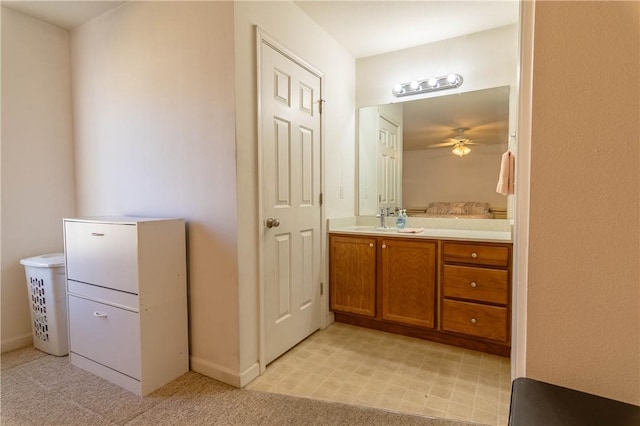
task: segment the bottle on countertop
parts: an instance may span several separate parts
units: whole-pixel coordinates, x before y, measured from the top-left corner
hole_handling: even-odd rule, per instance
[[[404,209],[400,209],[398,213],[398,215],[396,219],[396,227],[399,229],[404,229],[406,225],[406,210]]]

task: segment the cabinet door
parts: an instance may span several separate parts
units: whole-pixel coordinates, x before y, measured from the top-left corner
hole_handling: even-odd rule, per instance
[[[332,235],[330,239],[330,310],[357,314],[375,317],[376,250],[376,239],[368,237],[349,237]]]
[[[407,324],[433,329],[435,320],[436,282],[436,261],[437,243],[433,241],[413,241],[386,239],[382,241],[382,319]]]

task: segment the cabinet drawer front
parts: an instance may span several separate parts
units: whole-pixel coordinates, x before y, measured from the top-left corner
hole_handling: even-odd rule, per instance
[[[442,329],[445,331],[456,332],[503,342],[508,342],[508,324],[507,320],[508,312],[508,308],[482,305],[471,303],[447,300],[444,300],[442,307]]]
[[[65,247],[67,263],[67,273],[68,279],[83,282],[136,294],[138,294],[137,239],[137,229],[135,225],[89,223],[66,221],[65,226]]]
[[[141,379],[141,358],[139,314],[70,295],[68,301],[70,350],[76,353],[138,380]]]
[[[509,264],[509,246],[497,246],[477,244],[457,243],[446,242],[443,246],[443,258],[444,262],[459,262],[482,265],[507,267]]]
[[[508,270],[503,270],[458,266],[444,265],[443,270],[443,296],[447,297],[460,298],[505,305],[509,302],[508,279]]]

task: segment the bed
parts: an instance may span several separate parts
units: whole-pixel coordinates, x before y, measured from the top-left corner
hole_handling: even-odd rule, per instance
[[[506,208],[494,208],[490,207],[489,203],[483,202],[431,202],[425,207],[419,207],[407,208],[407,215],[411,217],[436,218],[454,218],[477,219],[483,219],[506,218]]]

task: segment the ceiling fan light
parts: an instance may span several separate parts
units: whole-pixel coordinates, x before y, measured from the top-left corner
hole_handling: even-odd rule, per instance
[[[461,157],[468,154],[471,150],[470,148],[464,145],[462,145],[458,144],[453,148],[452,153],[457,156]]]

